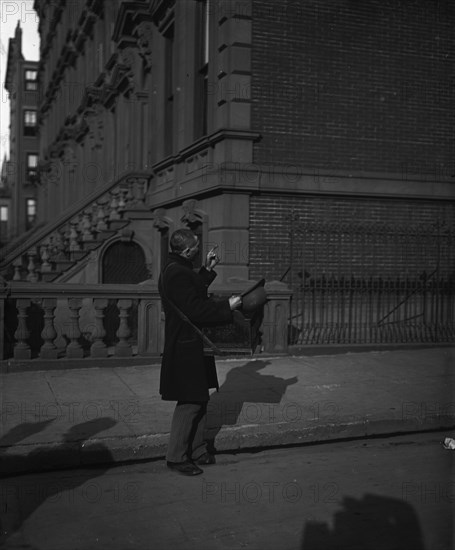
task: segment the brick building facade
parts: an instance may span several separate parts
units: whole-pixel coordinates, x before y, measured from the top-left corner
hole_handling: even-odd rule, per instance
[[[453,283],[454,180],[454,7],[448,0],[401,2],[373,0],[359,4],[350,1],[182,0],[84,0],[66,3],[36,0],[35,7],[40,18],[41,56],[39,67],[40,184],[37,215],[44,228],[29,244],[38,247],[37,266],[44,264],[58,282],[91,283],[106,282],[106,257],[111,247],[127,242],[138,248],[151,281],[156,282],[167,251],[169,234],[180,226],[190,227],[199,234],[204,250],[217,243],[222,257],[217,285],[263,277],[289,284],[296,295],[310,282],[322,290],[312,307],[319,307],[324,299],[326,277],[332,277],[332,291],[349,278],[366,282],[380,272],[386,278],[406,277],[384,307],[386,316],[415,292],[415,281],[431,278]],[[24,248],[7,257],[10,266],[16,261],[16,276],[25,269],[18,259]],[[453,292],[444,319],[453,328]],[[47,261],[50,253],[67,260],[67,264]],[[89,244],[93,252],[82,254]]]

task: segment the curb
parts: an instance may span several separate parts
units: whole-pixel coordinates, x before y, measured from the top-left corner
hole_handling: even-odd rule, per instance
[[[304,445],[335,441],[337,442],[354,439],[365,439],[375,436],[386,436],[444,430],[455,430],[455,416],[449,416],[436,416],[422,423],[414,420],[384,419],[376,419],[353,422],[320,424],[311,426],[301,423],[285,423],[246,425],[224,427],[217,435],[208,431],[208,437],[216,435],[216,452],[234,452],[242,450],[275,447],[291,445]],[[142,436],[111,437],[90,439],[83,442],[18,445],[8,448],[14,450],[3,452],[0,456],[2,477],[27,473],[85,467],[106,464],[113,464],[165,458],[169,433],[141,435]]]

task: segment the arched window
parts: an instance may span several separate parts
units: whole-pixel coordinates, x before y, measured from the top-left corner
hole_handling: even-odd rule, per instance
[[[141,246],[133,242],[128,242],[118,241],[109,246],[103,255],[102,264],[102,277],[101,279],[103,284],[137,284],[150,278],[146,265],[145,255]],[[110,300],[105,312],[104,326],[106,331],[105,342],[108,347],[114,345],[118,339],[116,335],[119,325],[118,309],[114,300]],[[135,344],[137,340],[138,324],[137,319],[138,313],[138,305],[135,299],[132,307],[129,311],[128,325],[131,332],[130,343]]]
[[[124,242],[120,241],[114,243],[105,251],[102,262],[102,283],[107,284],[111,283],[128,284],[137,284],[149,278],[149,274],[146,266],[145,255],[140,245],[133,242]]]

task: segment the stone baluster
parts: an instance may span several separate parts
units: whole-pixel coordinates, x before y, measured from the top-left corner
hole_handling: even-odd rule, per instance
[[[58,232],[54,232],[50,235],[48,243],[49,241],[48,253],[49,251],[50,256],[55,256],[57,253],[57,248],[56,233]]]
[[[120,322],[119,327],[116,334],[119,340],[115,347],[115,355],[123,357],[130,356],[132,355],[132,350],[131,346],[128,341],[128,339],[131,333],[130,329],[128,325],[128,311],[132,306],[132,300],[128,299],[121,299],[117,301],[117,306],[119,310],[119,316]]]
[[[99,200],[97,206],[98,206],[97,210],[96,219],[97,220],[96,229],[99,233],[100,232],[108,230],[106,222],[107,215],[105,211],[105,204],[106,204],[105,200]]]
[[[82,218],[81,228],[82,230],[82,241],[84,242],[93,241],[92,227],[91,214],[89,210],[85,210],[83,213]]]
[[[77,224],[77,230],[78,234],[82,237],[83,229],[83,213],[79,213],[76,224]]]
[[[27,341],[30,335],[26,322],[27,316],[27,310],[30,306],[30,299],[17,299],[16,306],[18,313],[18,325],[14,336],[17,341],[14,347],[14,358],[22,360],[31,358],[31,350]]]
[[[81,333],[79,326],[79,313],[82,306],[82,299],[78,298],[68,298],[68,306],[70,310],[70,320],[66,336],[71,339],[66,349],[66,356],[69,358],[83,358],[83,350],[78,340],[79,340]]]
[[[44,327],[41,333],[41,336],[44,341],[39,353],[40,358],[53,359],[57,358],[58,351],[54,343],[54,341],[57,335],[54,325],[54,314],[57,304],[57,300],[54,298],[45,298],[41,300],[41,305],[44,310]]]
[[[37,251],[35,247],[32,247],[27,253],[28,259],[29,259],[27,268],[28,272],[27,277],[27,281],[32,282],[36,282],[38,281],[38,277],[36,271],[35,258],[37,255]]]
[[[13,281],[18,281],[22,280],[21,272],[22,270],[22,258],[20,255],[13,263],[14,269]]]
[[[65,246],[64,237],[60,231],[55,231],[52,235],[52,251],[55,259],[65,259]]]
[[[69,231],[69,250],[70,252],[79,251],[80,249],[78,232],[76,226],[78,222],[77,220],[73,220],[70,222]]]
[[[98,221],[97,217],[98,211],[98,207],[97,203],[93,203],[92,207],[91,208],[92,212],[91,217],[91,230],[92,234],[96,235],[97,231],[97,225]]]
[[[90,348],[92,357],[107,357],[108,351],[106,346],[103,340],[106,334],[103,321],[104,317],[104,311],[108,304],[108,300],[97,298],[93,300],[93,304],[95,309],[95,330],[93,335],[94,341]]]
[[[41,264],[41,272],[49,272],[53,269],[52,268],[48,260],[49,260],[49,249],[50,245],[48,239],[47,239],[41,244],[40,248]]]
[[[127,191],[125,189],[120,189],[119,191],[119,195],[117,211],[121,217],[126,208],[125,196]]]
[[[127,187],[125,195],[125,207],[127,210],[133,208],[134,206],[133,180],[128,180]]]
[[[66,259],[69,251],[70,242],[71,228],[71,227],[69,223],[67,223],[61,231],[63,243],[63,254]]]
[[[109,213],[109,220],[111,221],[120,220],[121,216],[119,210],[119,204],[118,195],[120,194],[118,189],[116,189],[112,191],[111,196],[109,207],[110,212]]]

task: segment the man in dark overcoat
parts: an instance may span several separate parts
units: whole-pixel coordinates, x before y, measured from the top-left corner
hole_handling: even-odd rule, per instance
[[[216,301],[208,297],[208,287],[217,275],[213,268],[220,261],[213,248],[207,255],[205,266],[200,269],[198,273],[194,271],[192,262],[199,250],[198,237],[188,229],[179,229],[172,234],[170,241],[171,250],[168,261],[160,275],[158,286],[165,314],[165,339],[160,378],[160,392],[162,399],[177,401],[172,420],[169,443],[166,458],[168,467],[185,475],[197,475],[203,472],[199,465],[215,464],[215,457],[207,451],[206,442],[203,436],[210,388],[218,388],[218,384],[214,356],[204,355],[203,341],[200,335],[182,316],[185,316],[198,328],[229,323],[232,319],[232,311],[241,305],[241,298],[236,296]]]

